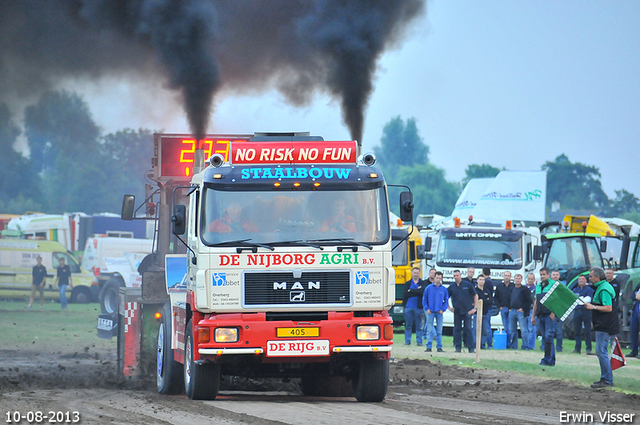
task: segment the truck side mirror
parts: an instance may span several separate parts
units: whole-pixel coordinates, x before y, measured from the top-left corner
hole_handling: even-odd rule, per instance
[[[135,203],[135,195],[124,195],[122,204],[121,215],[121,220],[129,220],[127,221],[133,220],[134,215]]]
[[[536,245],[533,249],[533,259],[536,261],[542,261],[543,257],[543,250],[542,246]]]
[[[418,245],[416,249],[416,255],[417,259],[421,259],[419,260],[425,259],[426,255],[426,253],[424,245]]]
[[[414,207],[412,193],[407,191],[400,194],[400,217],[403,222],[413,222],[413,209]]]
[[[606,239],[602,239],[600,242],[600,252],[606,252],[607,250],[607,241]]]
[[[179,236],[184,234],[186,230],[186,205],[174,205],[173,210],[173,214],[171,218],[172,226],[172,234]]]
[[[432,237],[426,237],[424,243],[424,250],[427,252],[431,251],[432,247]]]

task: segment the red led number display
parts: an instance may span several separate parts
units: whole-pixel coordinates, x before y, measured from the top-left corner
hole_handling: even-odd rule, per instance
[[[204,154],[205,160],[214,154],[218,153],[223,155],[226,162],[229,158],[230,146],[231,142],[245,142],[247,139],[239,139],[230,137],[218,138],[207,138],[197,141],[193,138],[172,136],[170,137],[162,136],[160,140],[158,164],[159,170],[157,177],[189,178],[193,175],[194,159],[196,148],[204,150]]]

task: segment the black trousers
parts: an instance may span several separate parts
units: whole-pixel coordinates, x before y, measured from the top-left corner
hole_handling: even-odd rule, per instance
[[[586,351],[591,353],[592,349],[592,341],[591,337],[592,321],[592,316],[590,311],[579,309],[574,310],[574,314],[573,318],[575,330],[575,351],[581,351],[582,339],[582,328],[584,324],[584,331],[586,335],[585,342]]]
[[[474,347],[471,324],[472,316],[466,314],[462,314],[454,313],[454,326],[453,333],[454,345],[456,350],[461,350],[462,346],[462,334],[464,334],[464,342],[466,348],[473,349],[476,347]]]

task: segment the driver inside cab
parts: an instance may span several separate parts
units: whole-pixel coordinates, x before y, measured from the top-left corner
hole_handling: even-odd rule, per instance
[[[232,202],[225,210],[224,215],[210,223],[209,228],[209,232],[224,233],[258,232],[255,224],[248,220],[242,218],[242,208],[238,202]]]
[[[339,198],[333,200],[330,215],[319,225],[319,230],[323,232],[330,231],[356,233],[356,228],[354,220],[352,216],[345,213],[346,204],[344,200]]]

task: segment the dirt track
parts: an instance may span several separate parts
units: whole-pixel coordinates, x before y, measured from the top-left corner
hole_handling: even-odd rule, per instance
[[[190,401],[184,396],[163,396],[156,393],[154,381],[133,381],[121,378],[115,372],[115,359],[112,354],[87,351],[46,355],[33,352],[0,350],[0,408],[5,424],[7,412],[62,411],[78,411],[84,424],[182,424],[207,423],[236,424],[240,423],[279,424],[321,423],[330,424],[358,423],[448,424],[467,423],[471,424],[560,423],[560,411],[585,412],[592,414],[599,423],[598,412],[631,413],[637,415],[640,409],[640,397],[609,391],[596,391],[559,381],[535,379],[519,375],[436,364],[423,360],[408,360],[393,362],[391,368],[391,382],[387,398],[383,403],[372,404],[358,403],[352,398],[322,398],[301,396],[296,383],[256,382],[228,383],[217,400],[209,402]],[[261,391],[239,391],[248,388]]]

